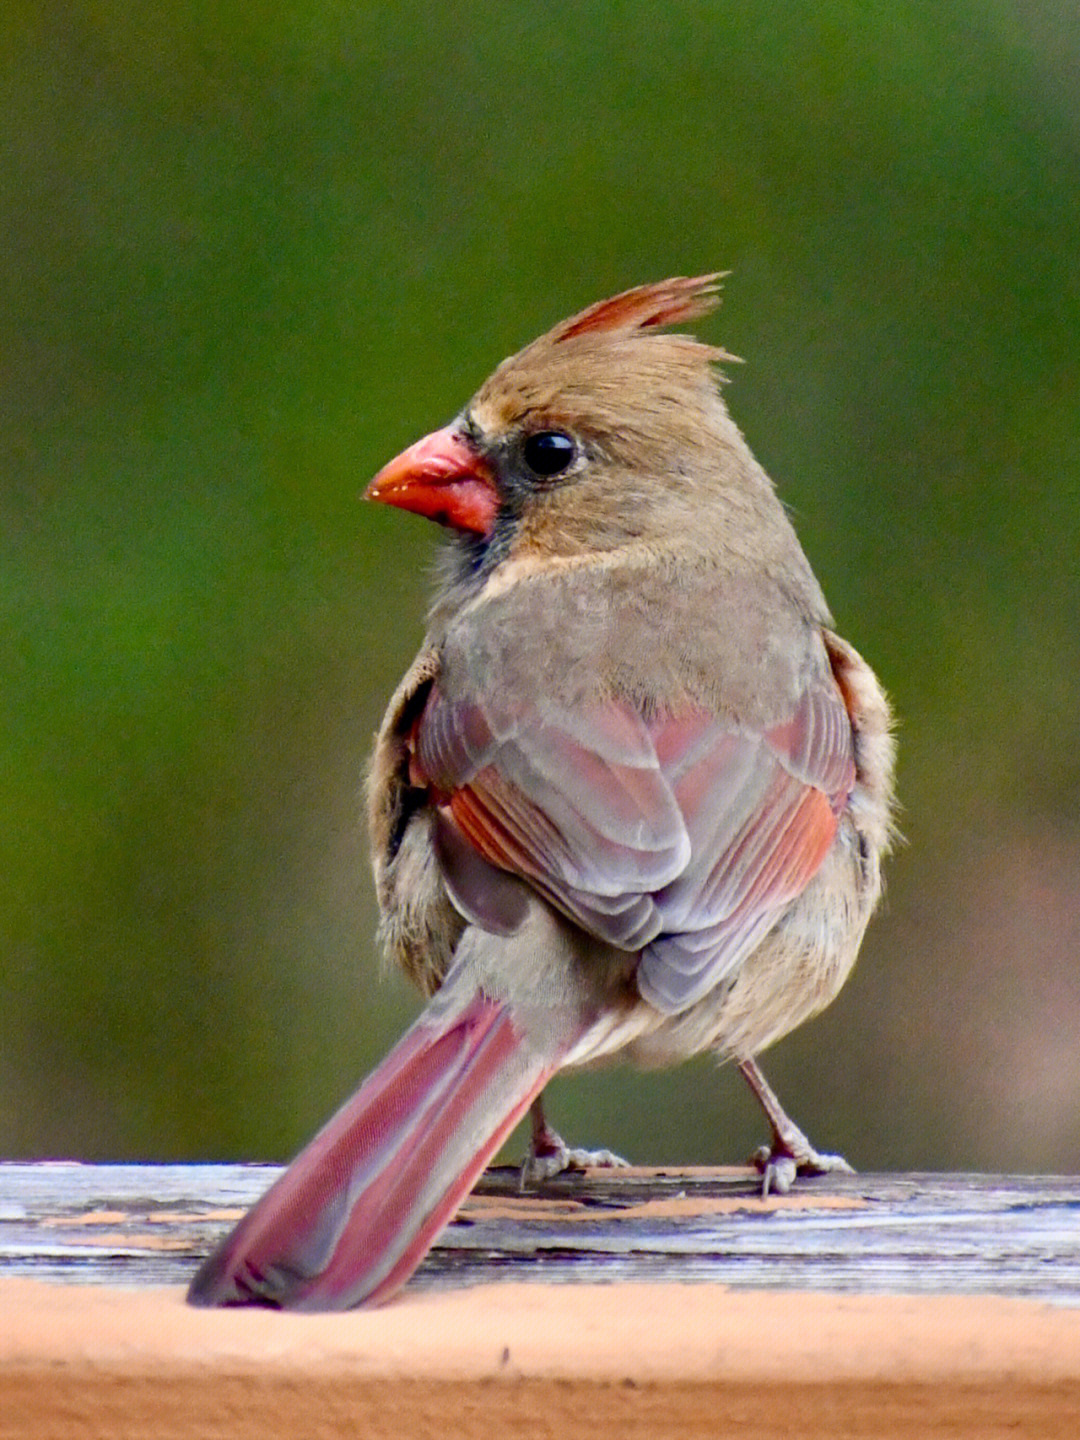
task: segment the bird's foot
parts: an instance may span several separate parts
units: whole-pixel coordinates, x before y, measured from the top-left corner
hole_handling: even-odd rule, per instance
[[[811,1176],[833,1173],[854,1174],[854,1170],[842,1156],[817,1152],[801,1129],[787,1115],[754,1059],[749,1057],[737,1062],[740,1070],[763,1109],[769,1122],[772,1139],[771,1145],[760,1147],[749,1159],[762,1175],[762,1196],[788,1193],[800,1175]]]
[[[830,1173],[854,1174],[854,1169],[841,1155],[817,1152],[802,1131],[790,1123],[783,1134],[775,1134],[771,1145],[760,1147],[750,1158],[750,1163],[756,1167],[762,1176],[762,1198],[771,1194],[785,1195],[789,1192],[799,1176],[818,1176]]]
[[[532,1118],[532,1131],[529,1149],[522,1164],[519,1185],[521,1190],[540,1184],[570,1170],[581,1171],[592,1168],[625,1168],[629,1162],[608,1149],[589,1149],[568,1146],[559,1134],[546,1123],[540,1101],[534,1103]]]
[[[543,1183],[569,1170],[582,1171],[593,1168],[625,1168],[630,1163],[610,1150],[602,1148],[593,1150],[569,1146],[554,1132],[550,1132],[555,1144],[539,1152],[531,1146],[522,1164],[520,1186],[521,1190]]]

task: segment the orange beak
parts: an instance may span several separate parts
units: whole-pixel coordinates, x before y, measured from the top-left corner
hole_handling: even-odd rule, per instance
[[[417,513],[440,524],[486,536],[491,533],[499,506],[499,498],[491,468],[464,436],[451,425],[428,435],[404,451],[379,471],[365,491],[366,498]]]

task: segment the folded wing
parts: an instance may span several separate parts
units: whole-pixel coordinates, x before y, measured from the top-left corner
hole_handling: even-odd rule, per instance
[[[851,724],[841,694],[829,675],[807,686],[784,721],[761,732],[698,710],[644,719],[628,703],[612,700],[571,711],[553,703],[516,709],[513,696],[448,698],[434,686],[416,735],[416,767],[440,795],[461,834],[490,864],[523,878],[590,933],[622,949],[642,952],[637,981],[644,996],[664,1012],[680,1012],[735,970],[818,870],[831,845],[855,777]]]

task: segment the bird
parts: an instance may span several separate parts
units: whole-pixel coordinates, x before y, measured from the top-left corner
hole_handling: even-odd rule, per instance
[[[761,1051],[829,1004],[847,979],[882,891],[882,863],[894,839],[894,740],[889,702],[872,669],[839,634],[782,502],[730,415],[721,390],[729,353],[684,331],[719,305],[721,272],[637,286],[581,310],[502,362],[453,421],[413,444],[375,475],[366,496],[437,523],[447,532],[425,639],[390,702],[375,741],[366,790],[381,944],[428,998],[426,1007],[385,1059],[201,1265],[188,1291],[190,1303],[330,1310],[385,1303],[403,1286],[515,1124],[532,1112],[530,1162],[541,1177],[578,1160],[545,1118],[541,1092],[555,1072],[619,1058],[644,1066],[671,1065],[703,1051],[737,1063],[764,1107],[773,1140],[757,1157],[767,1187],[787,1189],[797,1173],[847,1168],[839,1157],[819,1154],[785,1113],[757,1064]]]

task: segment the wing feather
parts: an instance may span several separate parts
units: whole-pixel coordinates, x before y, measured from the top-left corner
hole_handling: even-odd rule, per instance
[[[642,994],[664,1011],[681,1011],[735,971],[818,870],[832,843],[855,777],[851,723],[838,689],[828,676],[807,685],[787,720],[761,732],[700,711],[645,720],[630,705],[613,700],[571,712],[547,700],[540,715],[516,713],[510,696],[449,698],[434,685],[416,735],[416,764],[440,795],[464,838],[491,864],[522,877],[596,937],[621,948],[643,952],[637,976]]]

